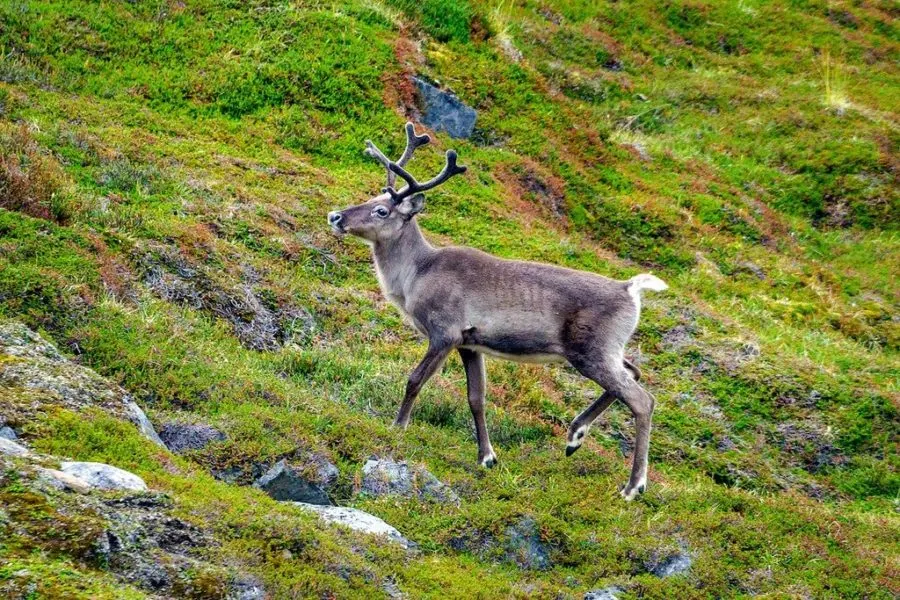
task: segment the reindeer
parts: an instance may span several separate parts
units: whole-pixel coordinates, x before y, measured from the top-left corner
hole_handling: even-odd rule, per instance
[[[631,476],[620,495],[631,501],[647,484],[648,449],[655,398],[639,385],[640,371],[624,358],[624,348],[638,324],[642,290],[665,291],[667,284],[651,274],[642,274],[623,282],[594,274],[535,262],[504,260],[469,247],[433,247],[423,236],[414,217],[424,208],[424,194],[467,169],[457,164],[457,152],[448,150],[444,167],[436,177],[421,184],[404,168],[417,148],[431,141],[428,135],[417,135],[411,122],[406,125],[407,145],[400,159],[393,163],[369,140],[365,152],[383,165],[387,173],[387,184],[382,193],[361,204],[327,214],[334,233],[355,235],[372,247],[377,278],[383,293],[428,341],[427,353],[411,374],[394,425],[406,429],[415,400],[423,386],[455,349],[459,354],[466,372],[468,401],[475,423],[479,463],[491,468],[497,460],[488,435],[484,415],[485,379],[484,354],[520,362],[566,362],[604,389],[602,395],[575,418],[568,429],[566,456],[580,448],[593,421],[618,398],[632,411],[637,429]],[[406,183],[401,189],[395,189],[397,175]]]

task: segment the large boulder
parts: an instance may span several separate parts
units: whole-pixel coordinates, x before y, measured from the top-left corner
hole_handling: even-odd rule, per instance
[[[290,501],[318,505],[331,505],[327,492],[337,480],[338,474],[337,467],[322,457],[316,457],[303,466],[298,466],[282,460],[273,465],[266,473],[255,482],[254,486],[260,488],[275,500]]]
[[[36,467],[35,471],[39,482],[46,484],[51,488],[62,491],[65,490],[83,493],[87,493],[91,491],[91,485],[79,477],[54,469],[40,467]]]
[[[91,462],[62,462],[60,470],[64,473],[76,477],[94,488],[105,490],[147,491],[147,484],[137,475],[107,464]]]
[[[79,410],[89,407],[99,407],[119,418],[128,420],[136,425],[144,436],[162,447],[161,441],[144,413],[125,390],[90,369],[75,363],[64,357],[53,344],[18,322],[0,319],[0,401],[9,406],[9,412],[3,416],[13,425],[26,421],[50,405],[71,410]]]
[[[317,513],[321,519],[329,523],[336,524],[364,533],[383,536],[392,542],[399,544],[406,548],[410,548],[413,544],[408,540],[395,528],[378,517],[358,509],[346,507],[325,506],[298,502],[294,504],[303,509]]]
[[[459,498],[449,487],[440,481],[423,466],[416,464],[411,465],[404,461],[396,461],[391,458],[380,458],[372,457],[363,465],[361,491],[372,496],[396,495],[406,497],[416,497],[444,503],[448,502],[459,503]]]
[[[423,79],[414,76],[412,79],[417,88],[423,123],[435,131],[445,131],[453,138],[468,138],[472,135],[477,115],[475,110],[461,102],[454,94],[441,90]]]
[[[226,440],[225,434],[210,425],[202,424],[194,424],[170,422],[165,424],[160,428],[159,435],[164,445],[171,451],[178,454],[194,450],[200,450],[212,443]]]

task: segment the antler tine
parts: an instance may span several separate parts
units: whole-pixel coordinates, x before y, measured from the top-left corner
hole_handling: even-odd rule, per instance
[[[403,166],[409,161],[417,148],[430,142],[431,138],[428,134],[416,135],[413,123],[407,122],[405,128],[407,139],[407,144],[405,150],[396,164]],[[366,147],[364,153],[378,160],[385,168],[387,172],[387,187],[393,187],[396,180],[396,174],[390,170],[390,165],[392,161],[370,140],[366,140]]]
[[[383,165],[387,172],[387,185],[390,187],[394,185],[396,178],[395,174],[390,169],[391,162],[383,152],[370,140],[366,140],[366,148],[363,152],[373,158],[374,158]]]
[[[395,203],[399,203],[402,199],[417,193],[427,191],[436,187],[455,175],[463,173],[467,170],[467,167],[457,165],[457,153],[453,150],[448,150],[446,154],[446,161],[445,165],[439,174],[430,180],[422,184],[418,183],[412,175],[396,163],[391,163],[388,168],[406,181],[407,185],[399,191],[395,190],[390,186],[384,189],[392,198]]]
[[[405,129],[407,137],[407,144],[401,158],[395,163],[402,167],[409,161],[417,148],[430,142],[431,138],[428,134],[416,135],[414,126],[412,122],[406,122]]]

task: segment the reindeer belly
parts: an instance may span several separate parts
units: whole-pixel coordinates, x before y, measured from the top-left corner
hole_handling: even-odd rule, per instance
[[[542,364],[566,362],[562,354],[562,346],[545,332],[517,330],[508,326],[480,327],[470,327],[463,331],[463,342],[462,347],[483,353],[487,355],[517,362]]]

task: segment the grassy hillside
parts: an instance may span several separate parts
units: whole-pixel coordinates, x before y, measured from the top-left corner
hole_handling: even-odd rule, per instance
[[[60,409],[24,421],[13,389],[0,397],[0,414],[38,451],[125,467],[171,497],[175,513],[212,531],[211,557],[258,576],[272,597],[372,598],[391,580],[410,598],[581,598],[587,590],[616,584],[625,598],[891,598],[900,594],[898,380],[900,240],[900,35],[897,4],[888,0],[681,1],[450,0],[0,2],[0,315],[40,330],[69,356],[125,386],[155,421],[199,420],[225,431],[228,439],[182,457],[171,456],[99,410],[85,416]],[[430,239],[622,277],[653,270],[671,289],[646,298],[641,325],[629,349],[657,400],[648,492],[628,505],[616,493],[627,477],[633,429],[627,409],[617,404],[594,426],[583,451],[565,459],[565,427],[599,392],[568,368],[488,362],[488,424],[501,464],[491,471],[478,469],[461,364],[455,356],[426,387],[405,433],[390,428],[407,376],[425,347],[381,296],[364,245],[330,235],[324,215],[377,194],[384,172],[361,152],[366,137],[396,156],[413,103],[412,73],[438,81],[479,112],[474,137],[463,142],[439,133],[413,164],[415,174],[437,172],[445,149],[455,148],[470,171],[430,195],[420,222]],[[246,485],[218,482],[209,473],[275,463],[300,449],[321,451],[341,469],[334,501],[379,515],[420,546],[416,553],[334,532]],[[0,538],[0,584],[26,597],[142,597],[143,592],[104,574],[104,566],[58,545],[30,544],[8,533]],[[459,507],[355,494],[360,467],[370,454],[420,462],[461,496]],[[551,561],[548,569],[523,569],[494,542],[523,517],[533,519]],[[688,574],[659,579],[647,570],[680,549],[694,559]],[[1,495],[14,506],[18,488],[5,477]]]

